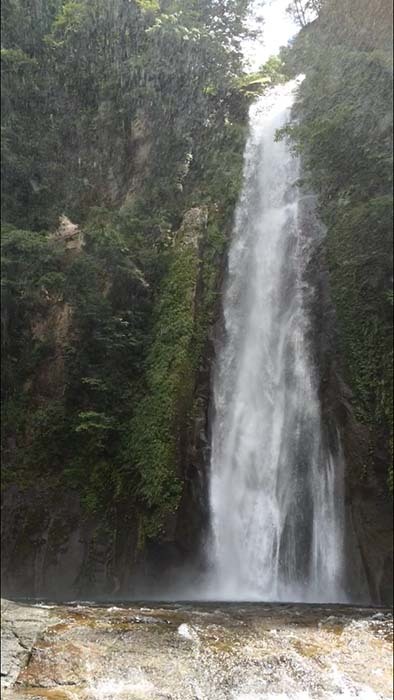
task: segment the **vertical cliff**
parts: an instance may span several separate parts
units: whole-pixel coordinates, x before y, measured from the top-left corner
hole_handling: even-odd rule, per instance
[[[294,114],[294,123],[284,131],[294,139],[295,148],[302,154],[304,164],[303,183],[318,194],[320,216],[326,227],[325,240],[314,260],[314,273],[320,288],[314,316],[316,350],[321,370],[321,400],[327,425],[339,424],[346,462],[346,474],[348,590],[353,598],[380,602],[392,600],[392,246],[392,7],[384,0],[373,4],[355,0],[343,3],[329,0],[321,4],[317,19],[303,27],[291,48],[282,52],[290,73],[305,72]],[[368,581],[367,590],[362,581],[364,577]]]
[[[303,27],[290,48],[256,77],[244,75],[241,46],[246,36],[247,1],[225,0],[219,6],[209,0],[128,0],[30,1],[28,13],[22,1],[2,2],[2,369],[2,494],[3,582],[6,593],[60,596],[127,595],[182,562],[196,562],[208,519],[206,490],[209,447],[210,376],[213,354],[213,324],[218,315],[225,255],[240,186],[247,108],[255,90],[301,72],[306,73],[294,112],[294,122],[284,129],[302,155],[304,191],[318,193],[318,211],[327,231],[307,270],[318,293],[312,309],[315,357],[320,370],[320,395],[327,441],[335,441],[338,424],[346,460],[348,591],[355,599],[387,602],[392,595],[392,400],[392,238],[392,130],[391,8],[386,0],[316,1],[317,19]]]
[[[224,15],[207,2],[176,3],[120,0],[41,3],[33,0],[26,13],[22,2],[3,3],[2,84],[3,89],[2,194],[3,353],[2,410],[3,489],[2,494],[4,587],[16,594],[91,595],[130,591],[132,573],[149,568],[150,552],[157,545],[157,559],[171,560],[180,548],[192,552],[201,523],[196,466],[197,423],[202,421],[207,401],[201,398],[207,344],[221,269],[220,260],[239,187],[248,99],[244,92],[241,41],[247,34],[245,22],[248,2],[226,2]]]
[[[122,467],[110,474],[104,460],[92,476],[81,474],[81,461],[76,461],[70,474],[64,473],[62,461],[73,457],[77,449],[84,462],[101,447],[101,460],[107,456],[117,437],[114,427],[106,423],[104,413],[88,411],[78,413],[80,431],[88,436],[78,444],[69,431],[68,440],[75,440],[66,452],[67,433],[65,393],[70,380],[66,352],[82,342],[73,313],[72,299],[46,296],[40,316],[31,318],[31,336],[34,342],[52,343],[52,355],[39,362],[22,390],[23,400],[38,403],[32,422],[25,424],[34,442],[29,444],[23,432],[12,439],[11,428],[7,428],[8,483],[4,484],[2,511],[4,519],[2,564],[4,589],[15,594],[48,595],[54,597],[132,594],[143,577],[145,590],[149,591],[150,573],[159,569],[162,575],[172,564],[186,563],[197,554],[200,534],[204,527],[206,464],[205,459],[209,372],[206,350],[213,317],[225,237],[217,228],[217,212],[195,207],[186,213],[174,237],[172,263],[163,279],[152,327],[152,341],[141,386],[136,390],[133,411],[126,406],[126,416],[131,415],[125,434]],[[60,229],[55,239],[67,260],[71,240]],[[101,295],[106,300],[112,279],[101,288]],[[73,255],[86,255],[82,244]],[[74,227],[73,246],[81,233]],[[117,396],[121,397],[121,386],[114,386]],[[61,424],[53,406],[63,415]],[[144,289],[143,280],[138,279],[137,287]],[[124,383],[128,378],[126,373],[118,379]],[[105,428],[111,431],[106,444]],[[42,462],[33,463],[33,454]],[[43,457],[52,460],[45,465]]]

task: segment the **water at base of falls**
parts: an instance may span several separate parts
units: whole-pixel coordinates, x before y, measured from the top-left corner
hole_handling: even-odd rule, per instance
[[[47,604],[38,606],[26,601],[22,604],[1,600],[2,642],[1,698],[5,700],[46,700],[58,698],[70,700],[206,700],[376,700],[389,700],[392,696],[392,611],[341,605],[322,605],[243,603],[160,604],[156,603],[78,604]],[[20,651],[20,638],[26,643],[25,654]]]
[[[250,133],[245,153],[243,190],[238,204],[228,266],[228,277],[223,309],[225,331],[214,383],[214,413],[210,483],[212,533],[209,551],[210,575],[205,595],[214,599],[331,602],[345,600],[341,589],[343,538],[342,462],[339,447],[333,455],[323,441],[316,379],[310,356],[308,306],[315,291],[304,275],[312,252],[321,233],[317,221],[311,226],[311,199],[302,195],[296,184],[301,166],[286,140],[275,140],[276,131],[288,122],[296,86],[294,82],[276,88],[253,105],[250,114]]]

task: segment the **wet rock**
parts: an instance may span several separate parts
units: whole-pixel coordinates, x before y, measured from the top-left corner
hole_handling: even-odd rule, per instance
[[[64,215],[62,215],[59,220],[59,226],[55,233],[51,237],[56,240],[62,241],[66,249],[73,250],[77,252],[81,251],[84,244],[84,238],[79,226],[71,222],[69,218]]]
[[[184,215],[181,226],[176,235],[176,241],[183,246],[191,246],[195,248],[198,248],[201,239],[207,225],[208,217],[208,208],[204,206],[202,207],[196,207],[189,210]]]
[[[4,700],[50,699],[55,700],[242,700],[246,698],[280,697],[284,700],[299,698],[306,700],[330,700],[334,697],[370,697],[376,700],[390,700],[392,684],[392,614],[389,610],[380,611],[342,606],[252,605],[151,605],[148,616],[141,615],[141,608],[132,605],[99,607],[86,605],[57,606],[50,610],[5,603],[8,617],[3,632],[10,631],[9,621],[11,617],[17,622],[26,647],[23,667],[5,692]]]
[[[389,455],[374,455],[374,466],[370,464],[369,443],[369,429],[357,420],[351,389],[344,380],[345,375],[344,360],[340,352],[341,343],[338,335],[337,322],[332,297],[326,244],[323,239],[311,259],[307,272],[307,279],[315,286],[316,292],[308,309],[311,321],[311,346],[320,381],[319,396],[322,411],[323,433],[331,451],[336,451],[337,428],[340,432],[345,461],[345,554],[346,570],[344,586],[349,599],[365,604],[393,605],[393,504],[387,488],[386,473]],[[365,475],[365,464],[369,465]]]
[[[8,687],[13,685],[24,665],[28,662],[32,647],[45,629],[52,624],[56,624],[58,619],[51,608],[39,607],[18,604],[10,601],[1,600],[1,687]]]

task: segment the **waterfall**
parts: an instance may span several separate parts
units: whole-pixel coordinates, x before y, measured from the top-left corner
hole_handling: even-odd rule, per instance
[[[228,264],[228,278],[224,298],[224,334],[222,347],[218,354],[214,390],[214,411],[210,483],[210,500],[212,519],[210,593],[215,599],[335,602],[344,598],[341,590],[343,539],[342,459],[340,449],[330,452],[323,437],[315,371],[311,357],[308,309],[314,290],[305,273],[311,255],[322,233],[311,206],[311,198],[302,195],[296,184],[301,164],[285,140],[275,141],[276,130],[288,122],[296,88],[295,81],[274,89],[254,103],[250,112],[250,132],[245,152],[243,189],[238,204]]]

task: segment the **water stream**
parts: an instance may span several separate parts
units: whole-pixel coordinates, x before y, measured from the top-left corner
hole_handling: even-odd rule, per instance
[[[341,449],[331,454],[323,441],[316,378],[311,358],[308,308],[314,294],[314,287],[306,278],[306,267],[322,231],[313,213],[313,198],[302,193],[296,185],[300,172],[300,163],[286,140],[275,140],[276,132],[288,122],[297,85],[296,81],[275,88],[253,105],[250,112],[250,132],[245,153],[244,184],[237,210],[228,266],[228,279],[224,302],[224,342],[218,358],[214,390],[214,410],[210,493],[212,520],[210,593],[216,599],[251,600],[344,601],[342,588],[343,513]]]
[[[172,603],[62,604],[2,601],[2,658],[1,697],[5,700],[357,700],[390,700],[392,696],[392,611],[332,605],[245,603]]]

